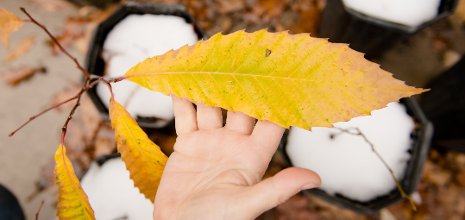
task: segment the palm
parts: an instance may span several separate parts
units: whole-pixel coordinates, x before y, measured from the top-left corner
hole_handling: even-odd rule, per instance
[[[258,122],[254,129],[254,119],[239,113],[228,113],[227,125],[223,127],[220,109],[203,106],[198,106],[197,113],[189,102],[175,98],[174,102],[176,121],[176,127],[178,135],[174,149],[165,168],[155,201],[155,217],[163,219],[248,219],[253,218],[269,208],[268,206],[258,207],[250,212],[240,211],[250,203],[256,203],[255,198],[249,197],[261,188],[255,187],[260,182],[283,133],[283,128],[268,122]],[[277,198],[276,201],[270,201],[274,207],[288,198]],[[312,179],[318,178],[312,173]],[[265,194],[262,199],[267,199]]]

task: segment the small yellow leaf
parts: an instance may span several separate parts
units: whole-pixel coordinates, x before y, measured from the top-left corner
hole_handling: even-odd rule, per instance
[[[57,215],[60,220],[68,219],[91,220],[95,219],[93,211],[88,200],[87,196],[83,190],[78,179],[75,174],[71,163],[66,155],[66,150],[64,146],[60,145],[57,150],[55,154],[55,161],[56,165],[55,168],[56,182],[59,188],[59,195],[57,209]]]
[[[351,49],[345,44],[330,43],[325,39],[313,38],[306,34],[291,35],[286,32],[273,33],[263,30],[252,33],[240,31],[227,35],[217,34],[205,41],[200,41],[192,46],[185,46],[175,51],[170,51],[162,55],[147,59],[130,69],[125,76],[130,80],[146,88],[188,99],[192,101],[233,111],[239,111],[258,119],[271,121],[284,127],[295,126],[307,129],[314,127],[327,127],[336,122],[345,121],[357,116],[370,114],[372,110],[383,108],[389,103],[405,97],[420,93],[426,90],[407,86],[402,82],[393,78],[391,74],[381,69],[378,65],[364,59],[362,54]]]
[[[29,36],[21,41],[13,50],[9,51],[5,58],[4,57],[4,61],[9,62],[15,60],[20,57],[30,49],[34,42],[34,36]]]
[[[112,126],[115,131],[115,137],[118,149],[134,183],[145,196],[153,202],[167,159],[167,157],[156,144],[151,141],[143,130],[139,127],[137,123],[124,108],[123,106],[113,99],[110,100],[110,109],[109,109]]]
[[[23,24],[23,23],[20,18],[19,18],[14,14],[7,10],[2,8],[0,8],[0,40],[2,44],[6,47],[8,47],[9,41],[9,37],[11,33],[17,31]]]

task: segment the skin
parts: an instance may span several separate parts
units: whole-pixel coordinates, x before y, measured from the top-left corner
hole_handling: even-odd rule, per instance
[[[263,176],[284,132],[284,128],[267,121],[257,121],[241,113],[231,112],[227,113],[226,125],[223,126],[223,120],[220,108],[197,105],[197,111],[192,103],[186,100],[173,97],[173,104],[175,116],[176,130],[178,136],[174,149],[166,165],[156,196],[154,206],[154,219],[163,219],[254,219],[264,212],[282,203],[302,190],[320,186],[320,177],[312,171],[305,169],[292,167],[281,171],[273,177],[262,180]]]

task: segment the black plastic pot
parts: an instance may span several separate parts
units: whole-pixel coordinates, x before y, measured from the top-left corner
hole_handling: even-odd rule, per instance
[[[441,149],[450,149],[465,152],[465,69],[465,57],[462,57],[460,61],[444,73],[430,83],[426,88],[431,88],[431,90],[421,95],[420,104],[429,120],[431,120],[435,129],[435,133],[433,137],[433,146],[438,147]]]
[[[325,9],[323,13],[318,36],[328,38],[331,42],[344,43],[349,43],[351,48],[361,52],[365,53],[367,58],[376,58],[380,56],[396,43],[412,35],[427,26],[451,14],[455,8],[458,2],[457,0],[442,0],[439,8],[437,16],[433,19],[417,27],[410,27],[403,25],[374,18],[355,11],[345,7],[342,0],[327,0]]]
[[[411,153],[411,158],[407,164],[407,167],[403,177],[400,180],[401,185],[406,193],[410,194],[414,192],[420,180],[422,172],[422,167],[428,155],[430,143],[433,132],[432,124],[427,120],[415,99],[411,98],[401,99],[401,103],[405,105],[407,113],[415,120],[415,127],[411,134],[413,140],[411,148],[408,153]],[[316,195],[331,203],[341,207],[350,209],[363,214],[370,215],[385,207],[403,199],[398,189],[394,187],[388,194],[378,197],[366,202],[362,202],[351,199],[338,194],[332,195],[320,189],[307,190],[302,193],[306,194],[311,194]],[[292,162],[287,154],[286,149],[288,132],[286,132],[282,140],[279,148],[280,152],[284,157],[288,166],[292,166]]]
[[[193,19],[189,14],[184,6],[173,4],[156,4],[129,2],[122,6],[104,21],[95,29],[93,38],[90,43],[89,49],[86,58],[86,68],[88,72],[97,75],[103,75],[105,71],[105,60],[102,58],[103,46],[108,34],[115,26],[117,24],[129,15],[134,14],[174,15],[184,18],[186,22],[192,24],[192,26],[199,39],[205,38],[205,36],[196,24]],[[99,111],[103,114],[104,118],[108,119],[108,109],[97,94],[97,89],[94,87],[87,91],[91,99]],[[146,128],[156,128],[154,118],[135,118],[141,127]],[[168,123],[169,125],[174,123]]]
[[[91,5],[96,7],[103,8],[115,3],[119,2],[119,0],[67,0],[70,2],[79,6]]]
[[[7,188],[0,184],[0,219],[11,220],[24,220],[25,218],[24,213],[20,205],[18,200],[15,195],[11,194],[13,193],[7,189]]]

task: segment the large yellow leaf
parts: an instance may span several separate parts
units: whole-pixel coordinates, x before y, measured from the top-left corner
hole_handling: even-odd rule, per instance
[[[23,24],[22,20],[12,13],[7,10],[0,8],[0,41],[4,46],[8,46],[9,39],[9,35],[13,32],[17,31]]]
[[[393,78],[391,74],[381,69],[375,64],[364,59],[362,54],[352,50],[347,45],[331,43],[324,39],[313,38],[306,34],[291,35],[286,32],[272,33],[263,30],[252,33],[240,31],[227,35],[217,34],[206,41],[201,41],[192,46],[185,46],[175,51],[171,51],[163,55],[147,59],[129,70],[125,76],[130,80],[152,90],[174,95],[211,106],[217,106],[229,110],[243,112],[255,118],[274,122],[284,127],[295,126],[307,129],[316,126],[331,126],[333,122],[346,121],[356,116],[369,114],[372,110],[384,107],[390,102],[396,101],[400,98],[420,93],[424,90],[407,86],[402,82]]]
[[[78,179],[75,174],[71,163],[66,155],[66,150],[64,146],[60,145],[57,150],[55,154],[55,160],[56,166],[55,168],[56,182],[59,188],[59,196],[57,208],[57,215],[60,220],[72,220],[90,220],[95,219],[93,211],[89,203],[87,196],[83,190]]]
[[[124,108],[124,107],[112,98],[110,102],[110,115],[112,126],[115,131],[115,138],[117,142],[117,147],[128,170],[131,178],[134,182],[135,186],[139,188],[140,192],[153,202],[160,180],[164,168],[168,157],[163,153],[157,145],[150,140],[144,131],[140,128],[136,122]]]

